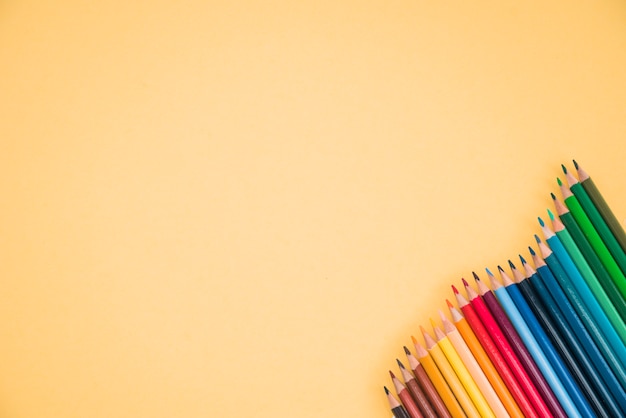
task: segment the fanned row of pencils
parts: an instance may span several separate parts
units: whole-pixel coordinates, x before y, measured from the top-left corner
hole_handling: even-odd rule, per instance
[[[391,410],[396,418],[447,417],[626,417],[626,234],[589,175],[574,161],[578,179],[563,166],[566,184],[557,178],[563,200],[552,194],[556,215],[548,209],[551,226],[539,218],[544,240],[535,234],[537,248],[528,247],[533,266],[520,254],[518,267],[509,259],[507,271],[498,265],[498,278],[487,268],[485,280],[473,272],[475,287],[463,279],[464,295],[453,285],[457,308],[447,299],[450,317],[439,311],[441,327],[431,319],[432,334],[422,327],[423,344],[413,336],[414,353],[404,346],[409,368],[398,359],[399,377],[390,371],[391,379],[399,400],[385,387]]]

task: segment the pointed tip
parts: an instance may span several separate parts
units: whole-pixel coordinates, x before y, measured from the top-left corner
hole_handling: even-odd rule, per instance
[[[499,272],[503,272],[504,271],[502,267],[499,265],[497,267]],[[509,262],[510,264],[510,259]]]
[[[462,282],[465,287],[468,287],[469,285],[467,281],[463,278],[462,277]]]
[[[555,200],[556,200],[556,197],[554,193],[550,193],[552,199]]]
[[[472,274],[474,278],[474,279],[479,281],[480,280],[478,276],[475,272],[472,272]]]
[[[459,292],[457,288],[453,285],[451,285],[452,289],[454,293],[455,294],[459,294]]]
[[[406,355],[410,355],[411,354],[409,349],[405,346],[403,346],[404,351]]]
[[[411,339],[413,343],[413,344],[417,344],[418,342],[418,341],[412,334]]]
[[[567,174],[567,169],[564,164],[561,164],[562,169],[564,174]]]
[[[562,186],[563,183],[562,182],[560,179],[560,178],[557,177],[557,184],[560,186]]]
[[[526,264],[527,263],[523,256],[520,253],[519,257],[522,264]]]
[[[488,269],[490,268],[485,268],[486,272],[488,275],[489,276],[493,276],[492,272]],[[499,265],[498,268],[500,267]]]
[[[421,332],[423,333],[421,334],[427,334],[427,332],[425,328],[421,325],[419,327]]]
[[[390,370],[389,369],[389,373],[392,379],[395,379],[396,377],[392,371]]]
[[[387,395],[391,394],[390,393],[389,389],[385,386],[384,385],[384,390]]]
[[[446,298],[446,303],[449,309],[450,308],[454,308],[454,305],[447,299]],[[459,291],[455,292],[458,293],[458,292]]]
[[[555,217],[553,213],[550,209],[547,209],[547,211],[548,215],[552,222],[553,221],[555,220]]]
[[[435,328],[437,326],[436,323],[432,317],[429,317],[429,321],[432,327]]]
[[[508,262],[510,268],[512,269],[516,268],[515,267],[512,261],[509,259]]]
[[[541,217],[538,217],[538,221],[541,227],[544,227],[545,225],[545,224]]]
[[[578,170],[579,166],[577,162],[575,161],[577,160],[572,160],[574,165],[575,169]]]
[[[536,254],[532,247],[529,246],[528,249],[529,247],[529,251],[532,256],[535,256]]]
[[[534,234],[534,237],[537,243],[540,244],[541,242],[541,240],[537,234]]]
[[[402,363],[399,359],[396,359],[396,361],[400,369],[405,369],[404,365]]]

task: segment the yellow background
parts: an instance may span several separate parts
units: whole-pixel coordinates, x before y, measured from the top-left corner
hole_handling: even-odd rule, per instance
[[[389,417],[382,388],[409,338],[451,295],[448,284],[525,252],[537,228],[536,216],[545,215],[561,164],[577,158],[593,176],[621,221],[626,219],[626,117],[626,4],[622,1],[268,1],[246,2],[220,1],[0,1],[0,416],[12,418],[331,417]]]

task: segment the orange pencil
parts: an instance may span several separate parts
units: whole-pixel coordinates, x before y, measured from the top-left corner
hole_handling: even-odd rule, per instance
[[[455,326],[475,358],[478,363],[511,417],[520,418],[524,418],[524,415],[493,364],[464,317],[452,304],[449,300],[445,300],[448,306]]]

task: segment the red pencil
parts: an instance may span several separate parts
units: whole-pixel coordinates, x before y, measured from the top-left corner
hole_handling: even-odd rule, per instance
[[[391,377],[398,396],[404,407],[411,418],[423,418],[423,416],[419,410],[413,399],[407,389],[393,373],[392,371],[388,371]]]
[[[506,384],[511,394],[526,417],[542,418],[536,412],[521,386],[517,381],[507,363],[495,344],[487,330],[479,318],[473,307],[459,292],[453,284],[452,288],[460,308],[466,320],[474,332],[502,379]]]
[[[553,417],[553,415],[530,378],[510,344],[482,298],[478,296],[477,292],[463,279],[464,283],[470,303],[483,324],[491,336],[496,346],[509,366],[516,379],[525,391],[530,401],[534,408],[541,417]]]

